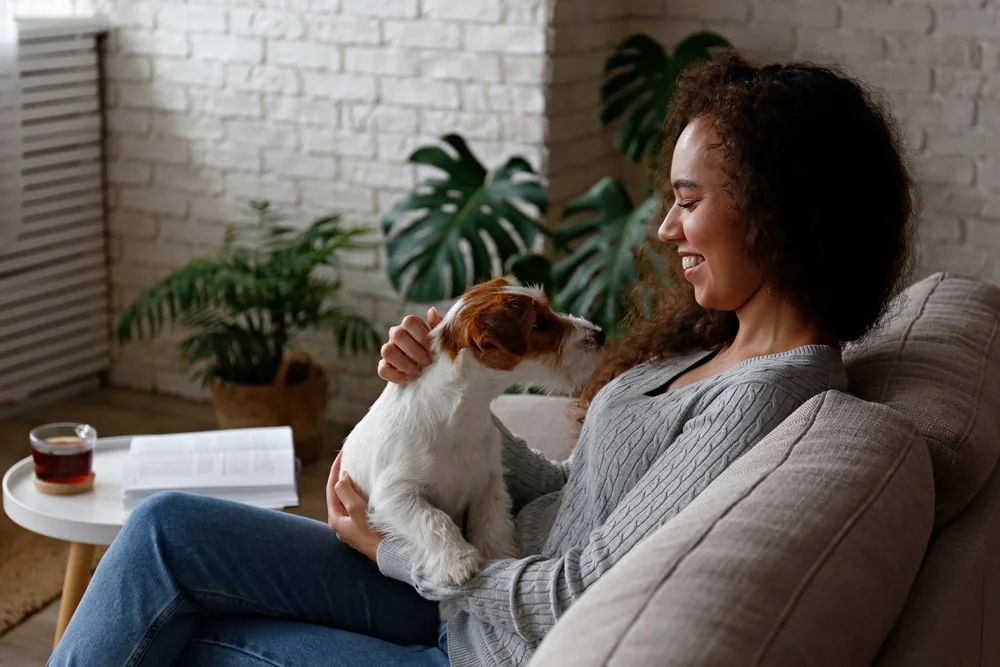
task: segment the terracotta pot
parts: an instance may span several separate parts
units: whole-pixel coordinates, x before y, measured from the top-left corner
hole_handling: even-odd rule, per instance
[[[288,425],[292,428],[295,454],[305,465],[317,458],[325,429],[325,414],[328,396],[328,381],[325,373],[305,352],[294,352],[285,359],[272,385],[243,385],[216,379],[211,386],[217,424],[220,429],[260,427]]]

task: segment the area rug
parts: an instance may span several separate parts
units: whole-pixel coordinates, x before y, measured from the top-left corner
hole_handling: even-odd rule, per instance
[[[67,554],[66,543],[40,536],[20,528],[4,515],[0,517],[0,633],[16,625],[27,616],[40,609],[57,597],[60,592]]]
[[[0,635],[57,598],[61,591],[68,550],[67,543],[37,535],[18,526],[0,512]],[[334,454],[328,454],[302,469],[299,487],[300,505],[287,511],[326,522],[325,486]],[[8,461],[0,453],[0,473],[17,460]],[[98,547],[95,565],[105,548]]]

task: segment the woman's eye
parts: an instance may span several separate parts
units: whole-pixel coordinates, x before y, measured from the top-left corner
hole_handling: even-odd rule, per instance
[[[695,201],[687,201],[683,202],[678,202],[677,205],[682,208],[685,209],[689,209],[697,202]]]

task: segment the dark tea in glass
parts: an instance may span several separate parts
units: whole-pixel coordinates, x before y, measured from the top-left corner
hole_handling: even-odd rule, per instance
[[[93,451],[96,440],[96,431],[90,425],[68,422],[43,425],[32,430],[30,436],[35,473],[36,478],[44,483],[74,485],[83,483],[92,478],[92,467]]]

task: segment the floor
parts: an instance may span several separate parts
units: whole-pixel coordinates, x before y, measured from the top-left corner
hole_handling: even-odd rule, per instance
[[[210,429],[215,427],[211,406],[175,398],[117,389],[96,389],[79,395],[42,404],[14,414],[0,415],[0,434],[4,434],[0,446],[0,459],[16,443],[27,442],[27,433],[32,426],[50,421],[65,420],[85,421],[95,426],[101,436],[121,435],[138,432],[151,433]],[[44,665],[51,649],[55,628],[58,606],[57,600],[0,637],[0,667],[35,667]]]
[[[52,603],[0,637],[0,667],[43,667],[51,649],[56,625],[59,600]]]

